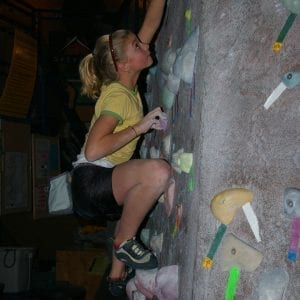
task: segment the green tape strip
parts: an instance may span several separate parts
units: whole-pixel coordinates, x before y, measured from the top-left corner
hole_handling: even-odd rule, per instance
[[[220,244],[224,234],[227,228],[227,227],[225,224],[221,224],[218,229],[218,230],[216,234],[209,250],[209,252],[207,256],[209,258],[212,260]]]
[[[234,300],[237,286],[239,280],[240,270],[240,269],[236,267],[232,267],[230,270],[227,286],[225,293],[225,300]]]
[[[195,189],[195,181],[194,168],[192,164],[191,170],[189,174],[188,187],[189,192],[193,192]]]
[[[278,37],[276,42],[278,43],[282,43],[284,39],[291,27],[297,16],[297,14],[291,13],[288,18]]]

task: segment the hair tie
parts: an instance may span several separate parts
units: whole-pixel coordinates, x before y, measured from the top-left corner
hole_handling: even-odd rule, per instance
[[[115,55],[115,51],[113,47],[112,38],[112,34],[109,34],[109,47],[111,55],[115,68],[116,71],[118,71],[118,69]]]

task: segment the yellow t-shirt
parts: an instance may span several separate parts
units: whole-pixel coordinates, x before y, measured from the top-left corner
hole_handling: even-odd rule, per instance
[[[90,127],[91,128],[97,119],[102,115],[109,115],[114,117],[118,120],[118,124],[114,131],[114,132],[118,132],[130,126],[132,126],[139,122],[143,117],[143,108],[140,96],[137,87],[134,91],[129,89],[120,83],[115,82],[103,87],[102,86],[100,98],[96,101],[95,110]],[[132,156],[136,147],[139,137],[138,137],[133,140],[115,152],[105,157],[108,160],[115,165],[128,161]]]

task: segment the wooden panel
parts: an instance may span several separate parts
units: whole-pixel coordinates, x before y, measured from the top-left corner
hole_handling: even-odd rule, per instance
[[[16,30],[15,33],[12,60],[4,89],[0,99],[0,114],[6,116],[26,118],[28,113],[32,98],[33,90],[35,82],[37,67],[37,42],[30,36],[20,31]]]
[[[103,277],[105,271],[109,263],[109,259],[107,255],[105,250],[101,249],[90,249],[86,250],[60,250],[56,252],[56,281],[67,281],[75,285],[83,287],[86,289],[86,295],[85,300],[94,300],[95,295],[98,288]],[[96,261],[99,267],[95,268]]]

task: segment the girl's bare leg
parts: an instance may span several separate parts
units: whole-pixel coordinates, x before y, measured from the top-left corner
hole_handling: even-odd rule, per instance
[[[159,197],[165,190],[169,182],[171,174],[171,168],[169,164],[163,160],[157,159],[151,159],[147,160],[131,160],[116,167],[113,173],[112,178],[113,193],[117,202],[121,205],[123,205],[123,210],[122,215],[115,229],[115,244],[117,245],[135,236],[138,229],[147,214],[153,206]],[[124,264],[113,257],[112,264],[111,277],[121,277],[121,275],[124,270]]]
[[[117,244],[134,237],[140,225],[161,194],[164,192],[170,179],[171,169],[168,163],[163,160],[157,159],[150,159],[148,160],[132,160],[118,166],[115,169],[112,176],[113,193],[118,203],[123,206],[123,210],[122,215],[119,221],[119,225],[115,234],[115,243]]]

